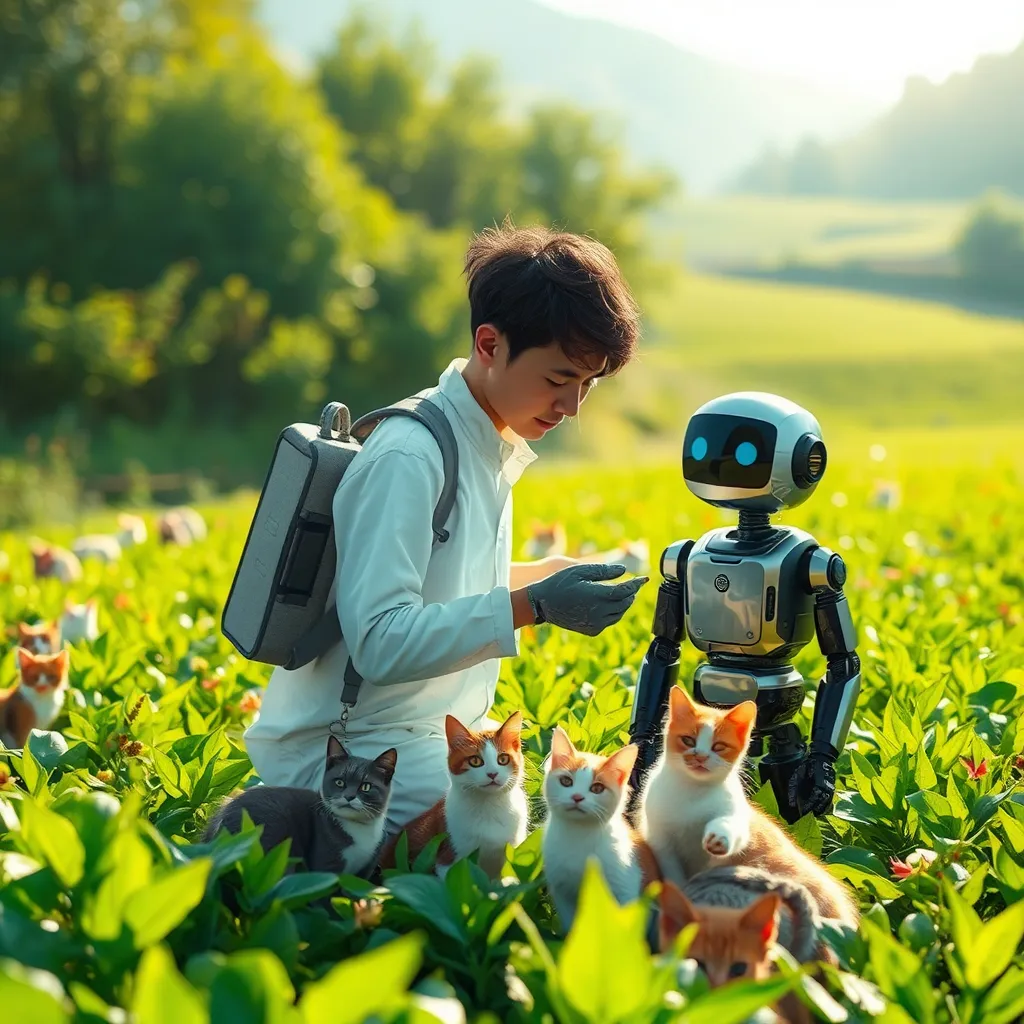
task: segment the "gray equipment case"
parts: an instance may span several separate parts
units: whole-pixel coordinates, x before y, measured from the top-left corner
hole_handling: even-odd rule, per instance
[[[324,408],[318,427],[305,423],[291,424],[281,432],[222,615],[222,631],[240,653],[249,660],[293,670],[316,659],[342,639],[337,604],[343,594],[328,603],[336,567],[332,504],[344,473],[375,426],[385,418],[402,414],[417,420],[430,430],[442,452],[445,483],[431,520],[436,543],[443,543],[449,537],[444,527],[455,501],[458,470],[458,451],[451,427],[439,406],[417,396],[367,414],[352,424],[348,408],[334,401]]]

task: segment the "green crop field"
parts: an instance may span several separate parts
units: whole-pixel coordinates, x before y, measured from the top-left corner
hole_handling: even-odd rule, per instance
[[[849,260],[874,261],[931,262],[947,254],[968,213],[965,203],[876,202],[817,197],[783,197],[730,196],[709,198],[683,197],[672,203],[651,223],[665,251],[683,257],[690,265],[705,268],[728,265],[771,266],[790,260],[819,265],[834,265]]]
[[[737,982],[709,994],[701,975],[678,971],[678,953],[652,958],[642,940],[646,902],[618,909],[595,880],[576,928],[563,939],[546,895],[537,830],[510,856],[503,885],[492,888],[468,861],[439,882],[424,863],[386,877],[381,887],[329,875],[283,874],[285,860],[261,854],[252,834],[206,846],[192,845],[218,800],[250,779],[240,732],[254,713],[267,670],[239,658],[218,630],[220,611],[253,506],[252,495],[205,509],[211,536],[190,548],[162,548],[152,539],[109,567],[91,561],[80,584],[33,579],[25,535],[0,538],[10,564],[0,592],[0,616],[7,624],[59,615],[65,596],[100,599],[102,636],[71,651],[72,692],[53,732],[34,735],[25,754],[5,753],[0,809],[0,999],[11,1021],[150,1021],[263,1021],[460,1020],[521,1021],[741,1021],[800,977],[789,972],[770,982]],[[854,727],[838,767],[839,793],[832,816],[798,823],[793,833],[857,891],[864,916],[859,933],[833,936],[842,963],[809,991],[828,1020],[1008,1023],[1024,1014],[1024,803],[1020,795],[1024,685],[1021,551],[1024,535],[1019,475],[1006,466],[872,461],[866,453],[855,461],[834,460],[812,501],[783,517],[845,555],[865,681]],[[544,626],[523,631],[521,657],[503,663],[495,714],[525,711],[530,794],[538,794],[541,761],[557,722],[584,748],[605,752],[625,742],[632,686],[648,640],[656,586],[650,584],[620,625],[591,640]],[[564,522],[572,548],[643,536],[655,554],[673,538],[697,535],[727,519],[688,494],[675,468],[537,468],[517,488],[517,545],[533,517]],[[797,659],[812,692],[824,662],[812,644]],[[4,685],[15,677],[9,637],[0,664]],[[694,650],[684,647],[681,679],[698,663]],[[875,490],[878,475],[889,477],[885,502]],[[71,539],[65,527],[44,532],[56,542]],[[81,525],[109,529],[112,517]]]

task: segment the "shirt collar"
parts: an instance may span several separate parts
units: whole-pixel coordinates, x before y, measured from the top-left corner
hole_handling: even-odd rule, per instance
[[[453,359],[439,379],[438,390],[450,403],[462,429],[473,445],[490,465],[503,474],[510,484],[515,483],[525,470],[537,457],[525,440],[509,431],[510,439],[503,438],[473,395],[461,372],[468,362],[465,358]]]

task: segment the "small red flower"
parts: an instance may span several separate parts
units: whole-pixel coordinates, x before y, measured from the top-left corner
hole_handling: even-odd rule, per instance
[[[128,610],[131,606],[131,600],[126,593],[121,592],[116,595],[113,601],[114,608],[120,611]]]
[[[915,868],[904,861],[894,858],[890,858],[890,865],[894,876],[902,880],[908,878],[915,872]]]
[[[1020,771],[1024,771],[1024,756],[1017,756],[1014,760],[1014,767]]]
[[[240,703],[240,709],[243,714],[246,714],[258,711],[261,707],[261,696],[258,692],[252,691],[247,691],[242,697]]]
[[[984,759],[976,765],[972,758],[962,757],[960,759],[967,770],[969,778],[973,780],[977,780],[988,773],[987,759]]]
[[[7,788],[11,780],[11,773],[9,768],[6,764],[0,763],[0,788]]]
[[[203,679],[200,686],[205,690],[210,691],[215,689],[219,684],[220,680],[215,677],[208,677],[210,678]]]

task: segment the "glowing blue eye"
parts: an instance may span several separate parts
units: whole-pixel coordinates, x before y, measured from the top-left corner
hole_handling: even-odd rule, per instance
[[[750,442],[743,442],[736,447],[735,458],[738,463],[743,466],[747,466],[751,465],[756,461],[757,455],[757,449],[755,445]]]
[[[708,447],[707,441],[704,437],[700,436],[692,441],[691,450],[691,455],[695,460],[699,461],[704,459],[707,453]]]

